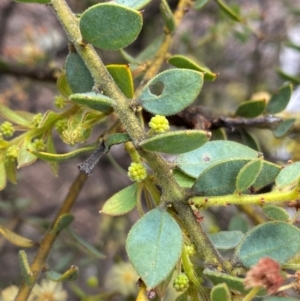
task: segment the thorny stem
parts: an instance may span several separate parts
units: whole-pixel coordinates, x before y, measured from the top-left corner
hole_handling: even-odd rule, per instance
[[[71,209],[81,190],[88,177],[87,175],[79,173],[69,190],[69,192],[66,198],[50,228],[41,242],[38,250],[36,255],[30,267],[33,274],[32,277],[32,285],[30,286],[26,285],[24,281],[22,283],[19,291],[15,301],[25,301],[29,296],[32,289],[40,274],[43,267],[44,267],[49,253],[55,240],[60,233],[53,231],[55,225],[60,218],[61,215],[69,212]]]

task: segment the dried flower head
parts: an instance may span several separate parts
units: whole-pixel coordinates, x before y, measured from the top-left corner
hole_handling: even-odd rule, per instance
[[[284,279],[280,272],[280,266],[277,262],[270,258],[263,258],[247,272],[246,277],[244,281],[245,288],[248,289],[255,287],[262,287],[267,290],[268,294],[272,294],[276,292],[283,283]]]

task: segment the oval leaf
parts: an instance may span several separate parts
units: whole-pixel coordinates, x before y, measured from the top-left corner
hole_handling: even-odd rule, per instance
[[[277,138],[279,138],[285,135],[292,127],[296,121],[298,119],[291,118],[293,119],[287,119],[280,123],[273,132],[274,136]]]
[[[221,0],[216,0],[217,3],[222,11],[230,18],[235,21],[240,22],[242,23],[243,21],[241,17],[229,7],[226,3]]]
[[[248,118],[253,118],[258,116],[263,113],[264,110],[266,106],[266,102],[263,98],[262,100],[253,100],[242,102],[237,109],[235,114],[239,116],[245,117]]]
[[[205,169],[214,164],[218,162],[226,159],[237,158],[257,158],[259,153],[248,147],[238,143],[230,141],[211,141],[208,142],[200,148],[177,157],[176,162],[179,168],[187,174],[193,177],[197,178]]]
[[[216,79],[217,75],[216,73],[212,73],[208,68],[200,66],[200,65],[190,59],[185,56],[181,55],[173,55],[168,59],[168,63],[178,68],[182,68],[189,69],[201,72],[205,73],[204,74],[204,80],[213,81]]]
[[[299,252],[300,248],[300,230],[292,225],[282,222],[270,222],[263,224],[256,227],[247,233],[236,250],[234,257],[239,260],[240,260],[243,265],[248,268],[257,263],[262,257],[269,257],[282,264],[286,262]]]
[[[69,97],[70,99],[71,100],[77,104],[87,106],[95,110],[107,113],[108,112],[112,110],[112,105],[114,104],[114,100],[100,93],[90,92],[86,92],[88,93],[81,93],[73,94]]]
[[[127,98],[133,98],[134,94],[134,86],[131,72],[129,66],[130,65],[108,65],[106,67],[110,74],[113,78],[115,82],[123,93]]]
[[[239,243],[243,237],[245,235],[240,231],[221,231],[221,232],[210,234],[208,235],[212,243],[214,244],[215,248],[222,250],[227,250],[235,248]]]
[[[285,109],[289,102],[291,97],[292,91],[292,84],[285,84],[287,85],[283,85],[277,92],[278,93],[273,94],[266,108],[266,111],[271,114],[275,114],[280,112]]]
[[[3,226],[0,226],[0,233],[9,241],[13,244],[20,247],[30,247],[38,245],[35,242],[16,233]]]
[[[135,183],[123,189],[114,195],[106,201],[100,213],[104,213],[109,215],[116,216],[125,214],[132,210],[136,205],[137,198],[138,192],[138,185],[139,184]]]
[[[115,50],[126,47],[136,39],[142,27],[142,18],[141,13],[130,8],[113,3],[102,3],[92,6],[83,13],[80,19],[80,23],[79,24],[83,39],[94,46],[106,50]]]
[[[285,73],[283,70],[279,69],[276,70],[276,71],[283,79],[291,82],[295,85],[300,85],[300,77],[295,76],[290,74]]]
[[[73,53],[71,52],[68,56],[66,63],[65,70],[66,68],[66,73],[67,81],[73,93],[81,93],[88,92],[92,91],[92,89],[94,85],[94,81],[92,76],[90,72],[81,58],[77,53]]]
[[[272,220],[279,221],[288,222],[290,218],[289,214],[282,208],[277,206],[271,205],[267,205],[262,207],[263,212],[268,218]]]
[[[166,116],[176,114],[191,104],[200,92],[203,84],[203,74],[192,70],[182,69],[171,69],[163,72],[159,74],[147,83],[147,84],[143,89],[140,95],[140,102],[144,109],[154,114],[164,115]],[[163,90],[162,91],[156,92],[154,88],[159,87]]]
[[[165,26],[170,33],[172,33],[174,30],[176,26],[175,20],[172,12],[167,1],[165,0],[161,0],[160,6],[160,10]]]
[[[256,180],[261,170],[262,170],[263,164],[261,159],[257,159],[249,162],[240,170],[237,176],[236,187],[236,192],[239,193],[243,192],[245,190],[251,186]]]
[[[181,255],[182,247],[182,236],[180,228],[174,219],[166,212],[159,209],[154,209],[149,212],[140,219],[132,228],[129,233],[126,244],[126,247],[129,258],[136,270],[149,289],[153,288],[169,276],[170,272],[172,271]]]
[[[298,183],[300,176],[300,162],[296,162],[296,163],[291,164],[283,168],[278,175],[275,180],[276,188],[280,190],[284,188],[288,188],[291,186],[296,184],[297,181]]]
[[[197,148],[198,148],[208,141],[210,137],[210,133],[205,131],[197,130],[186,130],[184,131],[180,131],[170,132],[159,134],[153,137],[146,139],[140,143],[141,147],[147,150],[152,151],[162,152],[172,154],[176,154],[188,152]]]

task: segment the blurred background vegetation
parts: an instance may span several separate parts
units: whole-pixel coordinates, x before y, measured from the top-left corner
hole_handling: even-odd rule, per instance
[[[215,82],[206,82],[200,95],[195,103],[206,116],[233,116],[238,104],[251,98],[266,99],[286,81],[287,76],[281,76],[282,72],[295,77],[292,81],[294,85],[292,100],[281,116],[299,118],[289,135],[279,139],[274,138],[270,129],[253,129],[249,132],[255,136],[266,158],[276,162],[285,162],[289,160],[300,160],[300,88],[296,86],[300,81],[300,4],[292,0],[279,1],[269,0],[227,0],[227,4],[247,20],[247,26],[234,21],[221,11],[215,1],[210,1],[199,10],[190,9],[175,34],[175,39],[171,50],[171,54],[185,54],[219,74]],[[83,248],[66,232],[62,233],[55,244],[48,262],[53,270],[63,271],[73,264],[79,267],[80,275],[75,285],[63,285],[71,294],[80,295],[79,288],[91,294],[107,292],[118,292],[107,297],[115,299],[133,298],[135,291],[135,275],[127,262],[124,244],[128,231],[138,216],[137,212],[114,218],[102,216],[98,213],[106,199],[129,183],[126,173],[120,172],[120,168],[127,169],[130,161],[122,146],[114,146],[109,156],[102,158],[80,195],[72,212],[75,218],[71,228],[108,257],[103,261]],[[50,6],[16,3],[9,0],[1,0],[0,5],[0,103],[16,110],[24,110],[34,113],[44,113],[48,110],[55,110],[54,99],[57,94],[56,81],[63,68],[68,51],[68,41]],[[60,165],[58,177],[54,177],[47,163],[39,161],[18,171],[18,185],[9,184],[0,194],[0,224],[36,241],[41,239],[78,172],[77,164],[83,161],[84,157]],[[139,38],[125,50],[135,57],[163,33],[163,23],[159,10],[159,1],[154,0],[143,10],[144,26]],[[19,285],[21,278],[17,259],[18,249],[0,236],[0,289],[13,284]],[[205,215],[204,223],[210,232],[231,227],[236,220],[237,209],[229,208],[209,210]],[[106,65],[128,63],[119,52],[98,51]],[[80,13],[98,1],[88,0],[68,1],[74,13]],[[225,128],[226,135],[231,139],[242,141],[240,128]],[[71,147],[63,143],[58,134],[55,142],[59,152],[71,151]],[[27,252],[30,262],[36,251],[30,248]],[[251,220],[243,212],[238,216],[251,224]],[[92,137],[96,137],[101,131],[101,125],[94,130]],[[89,277],[97,277],[99,284],[95,288],[94,278]],[[172,8],[176,7],[177,1],[170,2]],[[111,163],[112,159],[119,164],[117,168]],[[200,7],[202,1],[198,0],[195,7]]]

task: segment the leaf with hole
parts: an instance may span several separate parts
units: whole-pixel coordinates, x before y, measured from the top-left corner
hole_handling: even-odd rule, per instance
[[[99,212],[102,213],[107,214],[113,216],[117,216],[125,214],[131,211],[136,205],[138,194],[138,185],[139,184],[135,183],[123,189],[115,194],[106,201],[101,211]]]
[[[287,84],[280,87],[280,89],[274,94],[273,94],[266,108],[266,111],[270,114],[275,114],[280,112],[284,110],[288,104],[290,100],[292,92],[292,84]]]
[[[235,113],[237,115],[243,117],[249,118],[253,118],[258,116],[262,114],[266,106],[266,101],[263,99],[259,100],[253,100],[242,102],[238,107]]]
[[[145,215],[133,226],[128,235],[126,243],[126,248],[129,258],[137,272],[145,283],[148,288],[153,288],[166,279],[174,268],[181,255],[182,247],[182,236],[181,229],[171,215],[165,211],[158,209],[153,209]]]
[[[273,131],[274,136],[277,138],[279,138],[283,136],[288,133],[291,128],[292,128],[294,124],[297,120],[298,119],[290,118],[292,119],[287,119],[281,122]]]
[[[275,182],[276,186],[276,188],[280,190],[285,188],[289,188],[299,182],[300,178],[300,162],[296,162],[289,165],[288,165],[282,169],[276,178]]]
[[[144,109],[153,114],[165,115],[166,116],[175,114],[184,109],[192,103],[200,92],[203,84],[203,74],[196,71],[185,69],[172,69],[163,72],[151,79],[143,89],[139,97],[140,102]]]
[[[280,207],[272,205],[265,205],[267,206],[263,206],[262,209],[263,213],[270,219],[275,221],[279,221],[288,222],[290,218],[289,213],[288,215],[287,211]]]
[[[66,72],[66,76],[69,86],[73,93],[83,93],[92,91],[94,84],[94,80],[89,70],[80,56],[76,53],[71,52],[68,56],[66,62],[65,68]]]
[[[243,167],[239,172],[237,176],[236,185],[236,191],[237,193],[241,193],[250,187],[256,180],[263,167],[263,163],[262,159],[258,158],[260,159],[253,160],[249,162],[245,165]]]
[[[227,159],[238,158],[253,158],[253,159],[258,157],[258,152],[248,147],[238,143],[230,141],[210,141],[203,145],[202,147],[190,152],[180,155],[175,161],[178,166],[182,171],[191,176],[196,178],[207,168],[216,163]]]
[[[75,103],[79,105],[84,105],[95,110],[100,111],[106,113],[112,111],[112,107],[115,102],[114,100],[107,96],[101,93],[92,92],[88,92],[86,93],[80,93],[72,94],[69,98]]]
[[[234,260],[239,261],[246,267],[250,267],[256,264],[262,257],[270,257],[281,264],[285,263],[300,251],[300,230],[294,226],[287,223],[277,221],[275,222],[268,222],[255,227],[246,234],[240,244],[237,248],[234,255]]]
[[[198,148],[208,141],[210,137],[210,133],[205,131],[199,130],[184,130],[182,131],[168,132],[156,135],[150,138],[143,140],[139,145],[144,149],[150,151],[154,151],[172,154],[176,154],[188,152],[197,148]]]
[[[129,65],[107,65],[106,67],[110,74],[113,78],[115,82],[123,93],[127,98],[133,98],[134,94],[134,87],[133,80]]]
[[[234,249],[239,243],[243,237],[245,235],[240,231],[221,231],[217,233],[213,233],[208,235],[215,248],[221,250],[227,250]]]
[[[128,7],[114,3],[102,3],[91,6],[81,16],[79,24],[81,33],[84,41],[90,43],[94,46],[106,50],[117,50],[125,47],[132,43],[136,39],[142,28],[143,22],[141,13]]]
[[[211,301],[232,301],[231,294],[226,283],[221,283],[223,284],[219,284],[213,287],[210,294]]]
[[[187,57],[183,55],[173,55],[168,59],[168,63],[178,68],[181,68],[193,70],[201,72],[205,73],[204,74],[204,80],[213,81],[215,80],[218,75],[219,74],[213,73],[207,68],[202,66],[201,66],[197,63]]]

